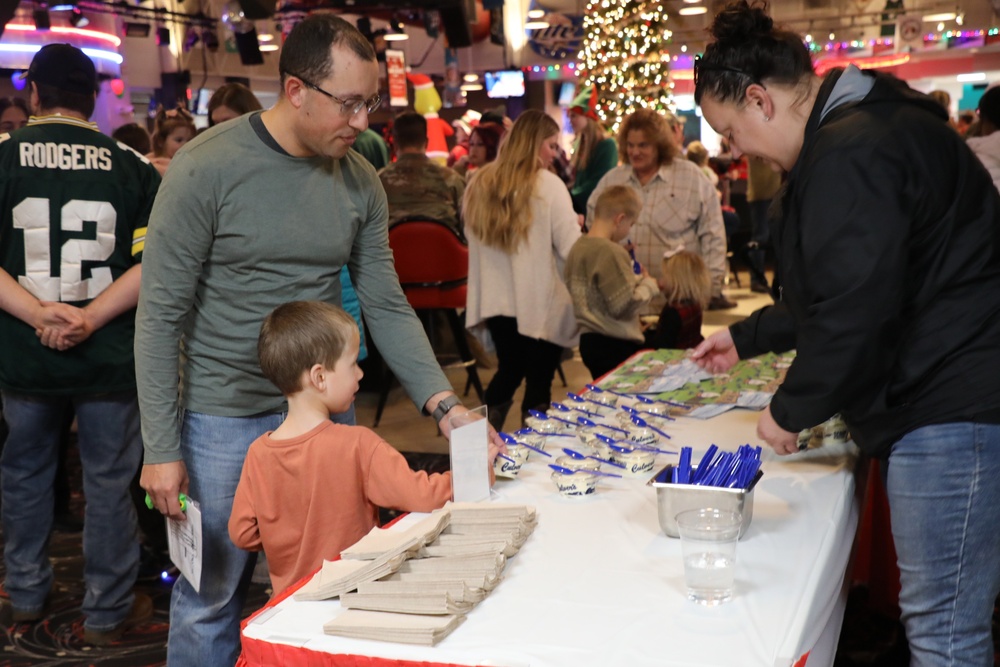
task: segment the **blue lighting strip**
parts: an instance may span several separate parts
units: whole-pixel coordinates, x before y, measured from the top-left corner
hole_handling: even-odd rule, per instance
[[[89,48],[80,49],[87,55],[93,59],[100,59],[107,60],[119,65],[123,63],[123,57],[119,54],[111,51]],[[41,49],[44,45],[24,44],[0,44],[0,52],[34,53]]]

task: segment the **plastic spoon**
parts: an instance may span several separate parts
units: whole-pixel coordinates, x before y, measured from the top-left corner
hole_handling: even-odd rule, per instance
[[[590,405],[597,406],[603,409],[613,409],[613,406],[606,405],[595,401],[593,401],[572,392],[567,392],[567,397],[571,400],[576,403],[586,403]]]
[[[553,464],[548,464],[550,468],[564,475],[571,475],[581,473],[608,477],[621,478],[623,475],[598,471],[588,470],[576,470]]]
[[[504,443],[522,446],[537,452],[547,457],[551,457],[552,455],[542,449],[517,440],[516,438],[506,433],[502,432],[498,434]]]
[[[526,435],[530,434],[539,435],[545,437],[559,437],[576,438],[577,436],[572,434],[556,433],[544,433],[528,427],[524,427],[514,432],[514,435]]]
[[[671,421],[676,421],[674,418],[667,415],[663,415],[646,411],[638,410],[631,406],[621,405],[620,408],[631,416],[646,415],[656,418]]]
[[[672,439],[670,435],[659,429],[651,425],[645,420],[635,415],[631,415],[630,420],[631,418],[632,423],[641,428],[647,428],[668,439]]]
[[[633,449],[638,449],[663,454],[677,454],[677,451],[665,450],[637,443],[617,440],[601,434],[595,434],[598,439],[610,446],[628,447],[630,452]]]
[[[562,448],[563,453],[564,452],[572,458],[579,460],[591,459],[603,463],[621,468],[625,468],[625,466],[614,462],[594,456],[585,455],[570,448]]]
[[[600,417],[601,415],[579,407],[570,407],[562,403],[553,401],[550,405],[555,409],[567,413],[574,412],[583,413],[589,417]]]
[[[577,420],[580,425],[590,428],[601,428],[622,433],[628,435],[629,432],[623,429],[605,424],[598,424],[584,417],[579,417]]]

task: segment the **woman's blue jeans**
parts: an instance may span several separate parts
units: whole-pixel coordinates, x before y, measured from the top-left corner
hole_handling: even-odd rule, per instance
[[[136,515],[129,489],[142,457],[138,404],[134,393],[71,397],[32,396],[3,392],[3,413],[10,429],[0,460],[0,481],[4,535],[4,555],[7,567],[5,586],[15,608],[25,611],[41,611],[54,580],[48,550],[54,505],[53,483],[58,463],[63,418],[70,404],[76,410],[85,502],[83,541],[85,591],[82,606],[87,629],[106,632],[121,623],[131,610],[139,561],[139,548]]]
[[[171,601],[167,664],[172,667],[190,667],[196,665],[219,667],[234,665],[240,653],[240,619],[257,556],[233,546],[228,533],[228,523],[245,456],[252,442],[266,432],[278,428],[285,414],[275,413],[244,417],[221,417],[185,411],[181,421],[181,450],[189,478],[189,495],[201,506],[203,549],[200,592],[196,591],[182,575],[174,585]],[[334,421],[354,424],[353,405],[349,412],[333,417]]]
[[[1000,591],[1000,526],[997,521],[1000,504],[1000,425],[967,422],[926,426],[908,433],[893,445],[885,472],[893,533],[901,578],[900,606],[910,648],[912,667],[991,667],[994,663],[991,624],[994,604]]]

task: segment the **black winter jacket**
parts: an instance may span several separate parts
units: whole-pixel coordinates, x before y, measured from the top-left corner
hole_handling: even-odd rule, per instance
[[[887,458],[891,445],[909,431],[924,425],[961,421],[1000,423],[1000,197],[986,170],[950,126],[940,105],[890,76],[874,73],[875,85],[863,99],[837,106],[821,119],[821,111],[842,71],[833,71],[823,83],[805,130],[803,147],[780,198],[772,233],[784,286],[781,301],[730,327],[740,358],[797,348],[797,356],[770,406],[777,425],[794,432],[820,423],[841,411],[856,442],[868,453]]]

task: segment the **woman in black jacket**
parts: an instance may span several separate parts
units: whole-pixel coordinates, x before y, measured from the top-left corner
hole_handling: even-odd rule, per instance
[[[796,434],[841,411],[862,451],[882,459],[901,576],[900,605],[914,665],[993,665],[990,618],[1000,587],[1000,533],[994,523],[1000,497],[1000,198],[984,168],[948,124],[941,106],[892,77],[848,67],[817,78],[800,36],[774,27],[762,6],[738,2],[717,15],[712,29],[715,39],[695,66],[696,97],[709,124],[731,142],[734,154],[753,154],[788,173],[786,190],[779,194],[772,233],[784,286],[781,301],[708,338],[693,354],[705,367],[717,371],[762,352],[797,349],[797,357],[758,424],[758,433],[779,455],[797,452]]]

